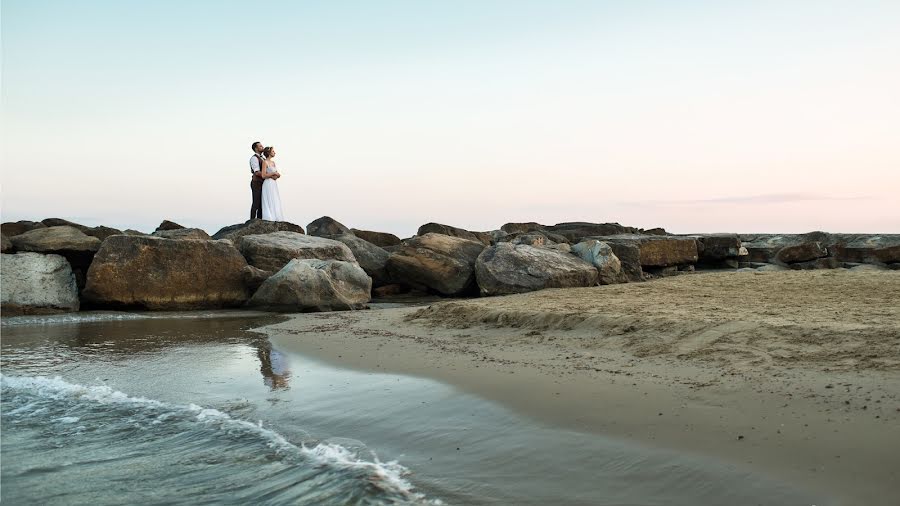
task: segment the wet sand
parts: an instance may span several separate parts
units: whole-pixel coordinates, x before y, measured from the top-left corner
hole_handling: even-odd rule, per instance
[[[277,346],[357,369],[433,377],[560,427],[620,437],[674,450],[719,457],[839,498],[845,504],[893,504],[900,495],[900,303],[900,272],[813,271],[801,272],[692,274],[637,284],[546,291],[503,297],[434,303],[425,308],[391,308],[370,311],[300,315],[265,329]]]

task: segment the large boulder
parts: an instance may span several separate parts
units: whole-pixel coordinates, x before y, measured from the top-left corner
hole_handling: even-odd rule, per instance
[[[449,296],[469,294],[475,291],[475,262],[485,246],[482,242],[436,233],[427,233],[404,241],[403,245],[391,254],[387,263],[389,279],[417,288]]]
[[[240,238],[247,235],[258,235],[284,231],[293,232],[303,234],[305,230],[300,226],[289,222],[273,221],[269,221],[258,219],[252,219],[243,223],[227,226],[221,229],[211,237],[216,240],[225,239],[231,240],[236,246]]]
[[[830,254],[842,262],[867,263],[893,263],[900,262],[900,234],[882,234],[876,235],[866,234],[834,234],[828,243],[827,248]]]
[[[401,244],[400,238],[393,234],[382,232],[354,229],[351,229],[352,233],[358,237],[380,247],[395,246]]]
[[[576,222],[566,222],[557,224],[546,228],[547,231],[564,236],[567,242],[574,244],[579,242],[586,238],[590,238],[594,236],[604,236],[624,234],[635,234],[639,231],[632,227],[626,227],[616,223],[598,223]]]
[[[250,306],[271,310],[295,312],[364,309],[370,300],[372,281],[357,263],[344,261],[309,259],[293,259],[278,272],[265,280],[249,301]]]
[[[0,233],[0,240],[2,240],[2,253],[10,253],[15,249],[10,239],[4,234]]]
[[[52,226],[43,228],[38,228],[10,238],[18,251],[23,251],[43,253],[60,253],[67,252],[90,253],[96,252],[99,248],[101,243],[100,239],[85,234],[77,228],[69,226]]]
[[[344,244],[352,251],[353,255],[360,266],[372,279],[373,285],[377,287],[391,283],[386,267],[388,259],[391,255],[386,250],[359,237],[354,234],[343,234],[331,238]]]
[[[36,222],[23,220],[16,222],[8,222],[0,224],[0,229],[5,236],[11,237],[39,228],[44,228],[47,226],[40,222]]]
[[[80,230],[84,232],[90,228],[84,225],[79,224],[65,219],[57,218],[49,218],[42,220],[43,224],[48,227],[67,226],[75,228]]]
[[[695,240],[698,252],[698,260],[703,263],[711,263],[727,259],[732,259],[741,256],[742,250],[742,245],[740,237],[736,234],[701,234],[686,236]]]
[[[75,277],[67,260],[60,255],[24,252],[17,254],[1,254],[0,259],[0,308],[4,317],[26,314],[43,314],[78,311],[80,305]]]
[[[582,287],[597,285],[599,280],[598,271],[593,265],[573,255],[555,249],[536,247],[523,244],[517,245],[505,242],[486,248],[478,257],[476,263],[476,279],[482,295],[498,295],[527,292],[548,288]]]
[[[594,239],[608,243],[612,248],[614,244],[633,244],[638,246],[640,254],[640,264],[646,271],[646,268],[666,267],[693,264],[697,262],[698,256],[697,244],[694,238],[673,236],[651,236],[632,234],[618,234],[620,235],[593,237],[587,239]],[[612,249],[624,264],[623,258],[615,248]]]
[[[820,258],[828,256],[827,248],[820,242],[814,241],[786,246],[780,249],[775,256],[775,260],[780,263],[787,264],[804,262],[808,262]]]
[[[424,225],[420,226],[417,232],[418,237],[431,233],[440,234],[480,242],[484,245],[490,245],[492,238],[490,232],[473,232],[460,228],[431,222]]]
[[[640,247],[639,243],[632,241],[620,241],[608,240],[600,241],[608,245],[619,260],[621,265],[621,271],[625,281],[632,282],[638,282],[644,280],[644,274],[641,264]]]
[[[595,240],[588,240],[579,243],[571,247],[571,253],[596,267],[598,271],[600,284],[605,285],[618,283],[626,281],[622,268],[621,262],[607,243]]]
[[[352,233],[350,229],[344,225],[330,217],[324,216],[317,219],[307,225],[307,232],[309,235],[323,237],[330,237]]]
[[[230,241],[195,241],[166,239],[161,237],[116,235],[106,239],[97,253],[87,275],[87,283],[83,293],[84,300],[98,307],[123,308],[140,308],[154,310],[181,310],[235,307],[244,304],[249,296],[245,280],[247,263]]]
[[[168,239],[185,240],[210,240],[211,238],[204,230],[196,228],[181,228],[183,229],[161,230],[156,231],[151,235]]]
[[[96,226],[98,227],[87,228],[81,231],[85,234],[100,239],[101,241],[113,235],[119,235],[123,233],[123,232],[117,229],[111,227],[103,226]]]
[[[500,230],[509,234],[526,233],[537,231],[545,231],[548,227],[535,222],[529,222],[525,223],[507,223],[502,226]]]
[[[79,290],[85,286],[86,275],[95,253],[101,247],[101,240],[95,237],[87,235],[77,228],[70,226],[50,226],[43,228],[37,228],[14,237],[11,240],[16,250],[21,251],[58,254],[64,256],[69,263],[76,279]]]
[[[742,234],[740,237],[742,242],[742,246],[747,249],[749,261],[754,262],[770,263],[775,261],[775,257],[779,250],[791,243],[796,243],[796,236],[786,235]]]
[[[181,229],[185,228],[185,227],[177,223],[167,220],[163,220],[160,225],[156,229],[156,231],[167,230],[174,230]]]
[[[240,238],[238,246],[249,264],[266,271],[277,272],[293,259],[305,259],[338,260],[356,263],[356,259],[351,250],[344,244],[335,240],[292,232],[283,231],[258,235],[246,235]]]

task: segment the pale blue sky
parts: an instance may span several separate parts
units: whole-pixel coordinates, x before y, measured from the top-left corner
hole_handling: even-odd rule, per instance
[[[640,227],[663,226],[672,231],[900,231],[900,104],[900,2],[892,1],[415,1],[73,1],[3,0],[2,9],[3,221],[62,216],[86,223],[150,230],[164,218],[210,230],[247,219],[249,200],[247,159],[253,139],[277,146],[286,218],[302,225],[326,213],[352,226],[411,235],[419,224],[435,220],[482,231],[508,221],[614,221]]]

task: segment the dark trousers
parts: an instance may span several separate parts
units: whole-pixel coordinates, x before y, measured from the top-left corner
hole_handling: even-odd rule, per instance
[[[250,184],[252,195],[252,201],[250,213],[250,219],[262,219],[262,194],[263,178],[259,177],[253,177]]]

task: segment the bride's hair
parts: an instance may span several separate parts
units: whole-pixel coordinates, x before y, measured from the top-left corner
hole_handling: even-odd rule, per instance
[[[263,153],[267,158],[270,157],[271,153],[274,148],[275,147],[270,146],[263,148]]]

